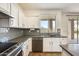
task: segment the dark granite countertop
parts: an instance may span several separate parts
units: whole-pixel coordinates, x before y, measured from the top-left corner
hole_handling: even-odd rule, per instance
[[[66,45],[60,45],[64,50],[72,56],[79,56],[79,44],[70,44]]]
[[[26,41],[28,38],[37,37],[50,38],[68,38],[66,36],[56,37],[43,36],[39,36],[41,35],[37,36],[22,36],[9,40],[9,42],[17,42],[17,44],[20,44]]]
[[[48,36],[39,35],[35,36],[26,36],[29,37],[38,37],[49,38],[67,38],[67,36]]]
[[[22,36],[15,38],[11,40],[8,41],[11,42],[17,42],[17,44],[20,44],[24,42],[29,38],[31,37],[29,36]]]
[[[49,36],[45,36],[42,38],[67,38],[67,36],[57,36],[53,37]]]

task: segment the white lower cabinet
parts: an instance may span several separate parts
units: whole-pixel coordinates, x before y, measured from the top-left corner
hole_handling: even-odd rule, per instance
[[[62,48],[60,46],[60,38],[44,38],[43,41],[43,52],[62,52]]]
[[[58,52],[62,52],[62,48],[60,46],[60,38],[54,38],[50,40],[54,43],[51,45],[53,45],[52,50]]]
[[[14,17],[10,19],[10,27],[18,27],[18,19],[19,21],[18,14],[18,5],[14,3],[11,3],[11,15]]]
[[[43,38],[43,52],[45,52],[50,51],[49,47],[50,48],[49,44],[50,40],[50,38]]]
[[[31,46],[32,42],[32,39],[30,38],[28,38],[27,41],[25,41],[22,47],[23,55],[24,56],[28,56],[29,54],[32,50],[31,47],[32,49],[32,44]]]
[[[27,45],[28,41],[26,41],[26,43],[25,41],[22,47],[23,55],[23,56],[27,56],[28,54],[28,43]]]
[[[29,44],[28,42],[29,52],[32,52],[32,38],[28,38],[28,39]]]

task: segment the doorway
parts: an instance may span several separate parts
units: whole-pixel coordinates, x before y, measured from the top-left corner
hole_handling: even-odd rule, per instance
[[[71,25],[71,38],[75,43],[79,43],[79,16],[75,16],[77,17],[70,19]],[[72,17],[73,17],[73,16],[72,15]]]

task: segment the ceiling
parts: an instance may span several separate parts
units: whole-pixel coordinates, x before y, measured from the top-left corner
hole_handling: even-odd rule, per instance
[[[25,10],[31,10],[29,9],[34,10],[55,10],[62,9],[66,11],[74,11],[79,12],[79,3],[20,3],[19,5]]]
[[[67,4],[63,4],[57,3],[59,4],[55,3],[57,4],[53,3],[54,4],[50,3],[37,3],[33,4],[35,3],[30,4],[32,3],[28,3],[26,4],[21,4],[22,7],[24,7],[24,9],[58,9],[66,7],[66,5],[69,5]]]

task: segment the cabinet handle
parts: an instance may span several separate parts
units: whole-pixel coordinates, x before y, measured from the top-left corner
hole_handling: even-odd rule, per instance
[[[53,45],[53,42],[49,42],[50,45]]]

